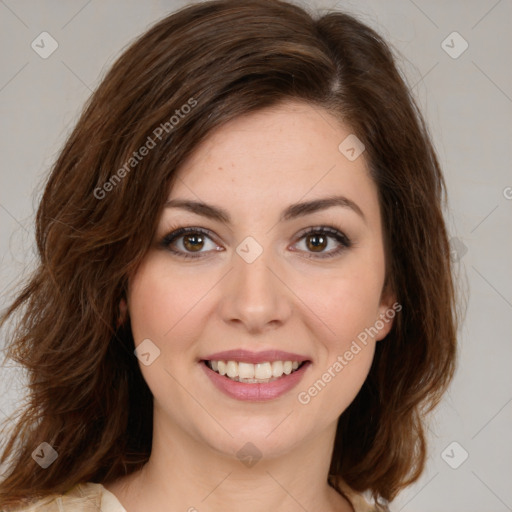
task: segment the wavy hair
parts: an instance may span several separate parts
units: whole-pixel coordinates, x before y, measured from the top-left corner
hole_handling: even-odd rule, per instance
[[[339,418],[328,483],[341,493],[340,478],[356,491],[369,491],[376,500],[392,500],[400,490],[419,478],[426,460],[425,414],[437,404],[453,376],[456,357],[457,313],[449,244],[442,211],[446,201],[446,186],[425,122],[396,65],[392,50],[374,30],[346,13],[332,12],[317,16],[296,5],[280,0],[216,0],[190,5],[162,19],[131,44],[115,62],[89,100],[51,170],[35,217],[38,268],[30,275],[0,321],[14,320],[5,353],[29,372],[28,395],[3,443],[0,462],[8,468],[0,484],[0,506],[26,504],[30,498],[65,492],[78,483],[89,481],[106,483],[141,468],[150,456],[152,440],[152,395],[139,369],[129,319],[119,326],[119,303],[126,293],[127,282],[147,252],[177,169],[212,130],[237,117],[294,98],[326,110],[348,126],[366,146],[365,159],[378,189],[387,259],[386,281],[403,307],[385,341],[378,343],[370,372],[361,390]],[[41,442],[48,442],[58,453],[58,461],[42,471],[30,455]]]

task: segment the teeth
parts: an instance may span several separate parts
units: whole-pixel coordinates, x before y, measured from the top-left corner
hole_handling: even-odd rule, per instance
[[[273,362],[272,363],[272,374],[274,377],[278,377],[282,375],[283,373],[283,362],[281,361],[275,361]]]
[[[255,364],[245,362],[227,361],[208,361],[207,363],[210,368],[221,375],[226,376],[235,381],[256,383],[257,382],[266,382],[281,377],[283,374],[288,375],[299,368],[301,363],[297,361],[278,361],[257,363]]]
[[[263,363],[258,363],[254,365],[254,370],[255,378],[260,380],[264,379],[268,379],[272,377],[273,375],[271,363],[267,362]]]
[[[237,377],[238,375],[238,365],[236,362],[232,361],[228,361],[226,367],[226,375],[231,378]]]
[[[248,363],[239,362],[238,365],[238,374],[239,378],[250,379],[254,378],[255,376],[255,365]],[[213,364],[212,367],[213,369]],[[262,377],[257,377],[260,378]]]
[[[211,362],[212,366],[212,370],[213,368],[213,363],[216,363],[218,367],[218,373],[221,375],[226,375],[226,363],[223,361],[219,361],[217,362],[213,361]]]

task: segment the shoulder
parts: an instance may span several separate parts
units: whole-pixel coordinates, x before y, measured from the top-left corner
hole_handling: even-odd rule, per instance
[[[370,504],[362,495],[354,494],[349,497],[355,512],[379,512],[383,509],[379,509],[374,505]]]
[[[64,494],[48,496],[32,503],[12,510],[9,512],[97,512],[100,510],[103,512],[126,512],[115,496],[104,488],[102,484],[96,483],[89,482],[78,484]],[[357,493],[340,480],[339,485],[346,497],[350,500],[355,512],[379,512],[378,508],[368,502],[363,495]]]
[[[362,494],[356,492],[346,484],[343,480],[339,479],[338,484],[346,498],[348,498],[354,509],[354,512],[382,512],[387,509],[380,508],[375,505],[368,502]]]
[[[102,484],[96,483],[88,482],[78,484],[64,494],[54,494],[38,500],[29,505],[25,505],[20,508],[13,509],[11,512],[97,512],[100,510],[103,512],[126,512],[114,496],[105,489]]]

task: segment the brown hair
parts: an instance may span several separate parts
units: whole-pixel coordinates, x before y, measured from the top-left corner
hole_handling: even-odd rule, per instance
[[[51,172],[36,216],[36,237],[40,263],[2,319],[2,324],[21,309],[6,355],[29,370],[29,399],[11,435],[7,437],[0,462],[9,464],[9,472],[0,484],[0,506],[23,504],[25,498],[65,492],[77,483],[90,481],[106,483],[140,468],[149,458],[152,439],[152,395],[139,370],[129,320],[118,326],[120,300],[125,296],[127,282],[148,250],[176,170],[213,129],[236,117],[291,99],[299,99],[329,111],[349,127],[366,146],[365,158],[378,189],[387,254],[387,283],[403,307],[386,339],[378,343],[369,376],[356,398],[339,419],[328,483],[341,492],[336,479],[341,478],[356,491],[369,490],[376,499],[392,500],[402,488],[419,478],[425,463],[424,413],[436,405],[454,374],[457,318],[448,239],[442,211],[446,196],[444,180],[422,116],[395,66],[391,50],[376,32],[347,14],[332,12],[316,18],[300,7],[277,0],[218,0],[191,5],[165,18],[136,40],[117,60],[87,104]],[[30,456],[34,449],[45,440],[58,452],[58,461],[42,471]],[[155,144],[143,158],[136,157],[151,139]]]

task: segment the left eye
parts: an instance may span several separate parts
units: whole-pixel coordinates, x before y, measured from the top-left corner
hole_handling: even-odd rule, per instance
[[[308,257],[319,258],[329,258],[337,255],[351,246],[351,242],[345,234],[334,228],[326,227],[320,227],[316,228],[311,228],[300,236],[299,240],[304,240],[306,248],[311,250],[313,255],[308,255]],[[329,238],[330,239],[335,241],[335,248],[329,251],[324,251],[328,245]]]
[[[162,241],[161,245],[180,257],[189,258],[198,258],[205,253],[213,251],[218,251],[223,250],[212,239],[208,231],[201,228],[179,228],[165,236]],[[296,244],[303,240],[306,248],[304,252],[309,253],[307,257],[318,258],[326,258],[335,256],[351,246],[350,240],[341,232],[335,228],[325,227],[319,227],[317,228],[311,228],[299,236]],[[335,241],[335,248],[329,251],[324,251],[328,245],[329,239]],[[211,245],[210,249],[203,251],[208,240],[210,241]]]

